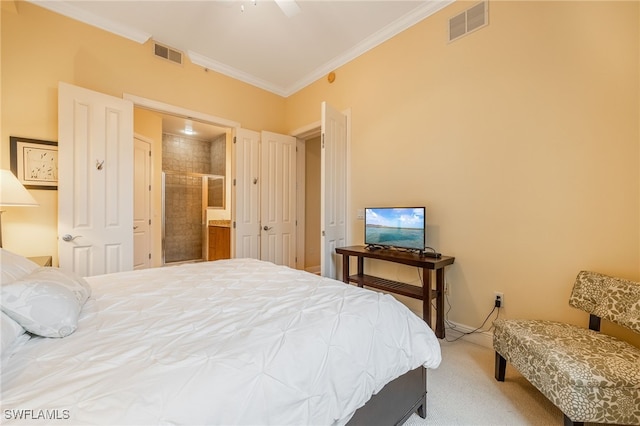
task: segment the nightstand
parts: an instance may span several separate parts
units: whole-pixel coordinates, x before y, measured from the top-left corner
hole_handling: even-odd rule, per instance
[[[52,256],[37,256],[33,257],[28,257],[28,259],[34,262],[43,267],[51,267],[52,265]]]

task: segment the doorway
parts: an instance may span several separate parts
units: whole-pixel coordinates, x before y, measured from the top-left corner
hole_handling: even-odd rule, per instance
[[[152,202],[151,223],[152,245],[152,267],[163,266],[162,207],[162,161],[161,148],[163,131],[181,134],[178,130],[166,130],[168,124],[165,119],[170,117],[174,118],[176,123],[181,123],[175,128],[184,130],[189,119],[193,131],[199,132],[201,126],[216,128],[226,135],[225,172],[225,177],[223,197],[223,207],[211,207],[207,209],[207,221],[214,220],[221,220],[230,221],[232,214],[231,187],[231,153],[233,129],[237,128],[240,124],[230,120],[127,93],[122,98],[133,102],[135,113],[134,127],[142,134],[149,137],[153,142],[152,148],[154,151],[152,169],[151,196]]]
[[[170,264],[202,261],[208,259],[208,224],[214,215],[212,211],[225,209],[226,165],[226,133],[226,129],[199,122],[186,118],[163,114],[162,119],[162,232],[163,264]]]
[[[320,217],[321,205],[321,137],[318,135],[304,140],[304,196],[303,200],[304,206],[304,244],[304,263],[302,269],[315,274],[320,274],[321,270],[321,221]]]
[[[349,210],[349,187],[350,175],[349,170],[350,110],[341,113],[322,102],[322,120],[296,130],[290,133],[299,140],[310,139],[312,133],[319,134],[321,129],[328,129],[326,135],[328,139],[320,142],[328,149],[322,149],[322,164],[328,164],[331,169],[323,169],[321,180],[324,184],[321,193],[326,194],[324,199],[328,201],[320,210],[321,223],[325,223],[322,233],[321,267],[323,276],[336,276],[337,259],[333,249],[344,244],[349,234],[349,224],[346,220],[346,214]],[[245,177],[242,170],[249,171],[249,164],[253,165],[254,156],[240,156],[248,163],[239,165],[236,158],[231,162],[233,156],[240,157],[231,153],[243,144],[238,132],[243,131],[240,123],[130,94],[124,93],[124,99],[132,101],[137,108],[174,115],[186,119],[191,119],[227,129],[227,186],[228,190],[226,211],[233,220],[231,251],[233,257],[253,257],[251,249],[258,246],[252,242],[259,236],[260,231],[257,226],[253,232],[258,235],[240,233],[238,228],[245,217],[256,212],[256,208],[242,208],[242,201],[251,199],[252,192],[238,193],[241,178]],[[154,174],[155,189],[160,187],[161,174],[159,167]],[[237,168],[233,173],[234,178],[233,195],[231,190],[229,177],[232,167]],[[154,233],[161,241],[161,226]],[[304,244],[297,244],[297,250],[304,251]],[[254,185],[247,185],[247,189],[255,187],[257,180],[253,178]],[[341,167],[335,169],[336,159]],[[232,135],[237,136],[237,143],[232,139]],[[326,163],[325,159],[330,157],[331,161]],[[333,139],[341,134],[340,139]]]

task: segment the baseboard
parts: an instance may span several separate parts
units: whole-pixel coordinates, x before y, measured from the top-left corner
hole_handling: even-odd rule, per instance
[[[305,271],[314,274],[319,275],[321,271],[321,269],[320,265],[316,266],[313,266],[305,268]]]
[[[447,319],[445,322],[445,328],[446,340],[449,341],[459,338],[468,342],[492,349],[493,347],[493,333],[490,331],[480,331],[466,335],[463,333],[469,333],[476,329],[464,324],[459,324]],[[404,304],[417,316],[422,318],[422,306],[415,303],[415,299],[411,299],[391,293],[388,294],[391,294]],[[435,324],[437,315],[434,308],[432,311],[432,324]]]
[[[466,335],[463,334],[472,332],[475,328],[448,320],[445,323],[445,330],[446,340],[450,341],[454,339],[460,338],[460,340],[464,340],[488,348],[493,349],[493,333],[490,331],[479,331]],[[413,309],[409,309],[418,317],[422,318],[422,314]],[[432,319],[432,325],[436,320],[436,316],[434,312]]]
[[[445,327],[446,331],[446,340],[451,340],[459,338],[468,342],[492,349],[493,347],[493,333],[490,331],[479,331],[465,335],[464,333],[471,332],[476,329],[463,324],[459,324],[451,321],[447,321],[448,325]],[[452,326],[456,328],[451,328]]]

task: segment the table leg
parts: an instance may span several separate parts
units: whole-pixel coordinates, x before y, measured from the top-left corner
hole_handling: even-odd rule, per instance
[[[423,318],[426,323],[431,327],[432,308],[431,301],[431,286],[432,288],[431,279],[431,273],[429,269],[423,267]]]
[[[345,254],[342,255],[343,261],[342,259],[343,282],[347,284],[349,284],[349,259],[349,255]]]
[[[359,287],[363,287],[363,283],[362,278],[364,274],[364,257],[358,255],[357,260],[357,267],[358,275],[359,279],[358,284]]]
[[[445,338],[445,329],[444,318],[445,314],[444,310],[445,286],[445,280],[444,267],[436,270],[436,325],[435,332],[437,337],[442,339]]]

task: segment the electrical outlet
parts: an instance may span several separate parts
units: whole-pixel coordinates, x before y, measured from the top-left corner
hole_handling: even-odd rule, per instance
[[[356,214],[356,219],[364,219],[364,209],[357,209]]]
[[[448,296],[450,293],[450,291],[449,282],[445,281],[444,293]]]
[[[504,293],[496,291],[494,293],[494,305],[501,308],[504,307]]]

